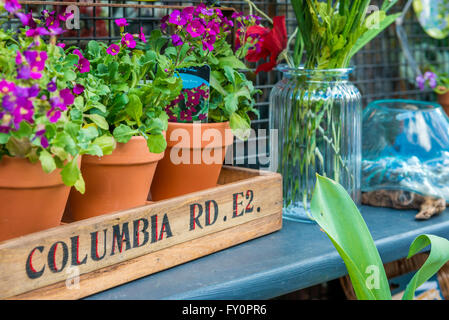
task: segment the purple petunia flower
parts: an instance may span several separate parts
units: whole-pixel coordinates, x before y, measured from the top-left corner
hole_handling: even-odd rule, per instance
[[[47,85],[47,90],[50,92],[55,92],[57,90],[57,86],[55,81],[54,80],[50,81]]]
[[[182,26],[186,25],[187,21],[187,19],[183,16],[182,16],[180,11],[179,10],[175,10],[170,14],[168,22],[169,21],[172,24],[179,25],[177,26]]]
[[[146,40],[145,35],[143,31],[143,27],[141,27],[140,30],[139,38],[142,42],[146,43]]]
[[[212,34],[208,34],[202,42],[203,46],[203,50],[207,50],[212,51],[214,50],[214,45],[216,41],[216,36]]]
[[[191,37],[195,38],[200,36],[204,33],[205,29],[204,25],[199,21],[197,20],[195,20],[191,22],[193,23],[188,24],[186,28],[186,30],[190,35]]]
[[[34,19],[33,18],[31,10],[28,14],[26,14],[19,12],[16,13],[17,17],[21,20],[23,26],[27,26],[33,29],[37,27],[37,25]]]
[[[9,95],[5,95],[2,100],[2,104],[1,104],[4,109],[10,112],[14,109],[14,107],[16,104],[17,99],[15,96]]]
[[[188,21],[190,21],[193,17],[195,10],[196,9],[192,6],[188,7],[186,7],[182,10],[181,15],[182,17]]]
[[[61,115],[61,111],[59,109],[55,108],[51,108],[47,113],[46,115],[49,120],[51,123],[55,123],[60,119]]]
[[[66,106],[70,105],[74,103],[74,98],[73,94],[72,94],[70,89],[66,88],[67,89],[64,89],[59,92],[60,96],[62,99],[63,104]]]
[[[214,21],[210,21],[206,26],[205,28],[205,32],[208,34],[217,35],[220,33],[220,27],[218,23]]]
[[[437,76],[435,73],[428,71],[423,75],[418,75],[416,79],[417,86],[418,86],[420,90],[424,90],[427,83],[429,86],[429,87],[433,89],[436,88],[437,84]]]
[[[83,57],[84,58],[79,59],[79,61],[77,65],[75,65],[80,73],[85,73],[90,71],[90,64],[89,60]]]
[[[17,0],[4,0],[4,6],[5,10],[6,10],[10,13],[14,13],[19,10],[21,9],[21,5],[19,4]]]
[[[119,46],[116,44],[112,44],[107,48],[106,52],[111,55],[116,55],[118,54],[120,50],[120,46]]]
[[[128,26],[127,20],[124,18],[118,18],[120,19],[116,19],[115,22],[118,25],[116,26],[123,27]]]
[[[27,37],[36,37],[44,35],[49,35],[50,33],[46,28],[40,27],[39,27],[32,29],[28,29],[25,34],[26,34]]]
[[[165,32],[168,26],[166,22],[168,21],[169,17],[167,14],[166,16],[165,16],[161,19],[161,23],[160,28],[163,32]]]
[[[121,40],[121,44],[124,45],[125,45],[129,48],[135,48],[136,44],[136,42],[132,34],[127,33]]]
[[[183,42],[180,36],[176,34],[173,34],[171,37],[173,45],[175,46],[179,46],[183,45]]]
[[[74,17],[74,13],[72,12],[66,12],[63,14],[59,14],[58,17],[60,21],[66,21],[73,18]]]
[[[85,88],[83,88],[85,87],[79,84],[76,84],[73,89],[73,92],[78,95],[79,95],[83,93]]]
[[[4,93],[4,94],[12,92],[15,88],[15,84],[13,82],[9,82],[4,79],[3,78],[0,82],[0,93]]]
[[[37,97],[40,91],[39,84],[35,83],[37,84],[35,84],[28,88],[28,97],[30,98]]]

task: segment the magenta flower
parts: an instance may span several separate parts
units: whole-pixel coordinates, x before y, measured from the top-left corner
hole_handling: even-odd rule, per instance
[[[190,35],[191,37],[195,38],[200,36],[204,33],[205,29],[204,25],[199,21],[197,20],[195,20],[191,22],[193,23],[188,24],[186,28],[186,30]]]
[[[175,46],[179,46],[183,45],[183,42],[180,36],[179,38],[179,35],[175,34],[174,33],[171,37],[173,45]]]
[[[183,9],[181,13],[181,16],[188,21],[190,21],[193,17],[195,11],[195,7],[191,6]]]
[[[47,90],[50,92],[55,92],[57,90],[57,86],[55,81],[54,80],[50,81],[47,85]]]
[[[143,31],[143,27],[141,27],[139,37],[142,42],[146,43],[146,40],[145,35]]]
[[[39,27],[32,29],[28,29],[25,34],[26,34],[27,37],[36,37],[44,35],[49,35],[50,33],[46,28],[40,27]]]
[[[17,0],[4,0],[4,6],[5,10],[6,10],[10,13],[14,13],[19,10],[21,9],[21,5],[19,4]]]
[[[59,14],[58,17],[60,21],[66,21],[73,18],[74,16],[75,15],[71,12],[66,12],[63,14]]]
[[[208,34],[217,35],[220,33],[220,28],[219,24],[214,21],[210,21],[206,26],[205,28],[205,32]]]
[[[15,88],[15,84],[13,82],[9,82],[4,79],[1,81],[0,82],[0,93],[4,93],[4,94],[12,92]]]
[[[37,25],[32,16],[32,12],[26,14],[19,12],[16,13],[16,14],[22,22],[23,26],[27,26],[33,29],[37,27]]]
[[[46,115],[49,120],[51,123],[55,123],[60,119],[61,115],[61,111],[59,109],[55,108],[51,108],[47,113]]]
[[[44,148],[48,148],[49,145],[48,140],[45,136],[46,130],[45,128],[41,128],[43,129],[39,129],[35,134],[35,137],[31,140],[34,141],[36,139],[40,139],[41,145]]]
[[[75,65],[80,73],[85,73],[90,71],[90,64],[89,60],[83,57],[84,58],[80,58],[78,63],[79,64]]]
[[[23,59],[21,54],[20,51],[17,51],[16,57],[15,60],[16,64],[19,65],[23,63]]]
[[[111,55],[116,55],[118,54],[120,50],[120,46],[119,46],[116,44],[112,44],[107,48],[106,52]]]
[[[70,89],[67,88],[62,90],[59,93],[63,103],[66,106],[70,105],[74,103],[74,98],[73,94],[72,94]]]
[[[135,42],[133,35],[132,35],[128,33],[121,39],[121,44],[126,46],[131,49],[134,48],[135,48],[136,44],[136,40]]]
[[[58,43],[57,46],[62,48],[63,50],[66,46],[66,44],[62,43]]]
[[[182,13],[178,10],[174,10],[170,15],[168,21],[173,24],[180,26],[182,26],[186,25],[187,21],[187,19],[180,14]]]
[[[167,14],[166,16],[164,16],[161,20],[161,24],[160,29],[164,32],[165,32],[168,26],[166,22],[168,21],[169,17]]]
[[[118,27],[123,27],[128,26],[127,20],[124,18],[119,18],[121,19],[116,19],[115,22],[116,23]]]
[[[205,120],[207,118],[207,114],[199,114],[198,117],[199,120]]]
[[[216,36],[212,34],[208,34],[202,42],[203,46],[203,50],[207,50],[212,51],[214,50],[214,45],[216,41]]]
[[[73,89],[73,92],[78,95],[82,94],[84,92],[85,88],[85,87],[79,84],[76,84]]]
[[[79,55],[77,56],[81,59],[84,58],[84,57],[80,50],[79,49],[75,49],[74,51],[73,49],[73,54]]]

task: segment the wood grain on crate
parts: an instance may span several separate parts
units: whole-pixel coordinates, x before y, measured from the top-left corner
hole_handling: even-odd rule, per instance
[[[224,167],[217,187],[171,199],[152,203],[141,207],[62,225],[58,227],[0,243],[0,298],[29,298],[33,299],[80,298],[223,249],[280,229],[282,225],[282,203],[281,176],[277,174],[230,167]],[[72,276],[80,274],[79,289],[72,285]]]

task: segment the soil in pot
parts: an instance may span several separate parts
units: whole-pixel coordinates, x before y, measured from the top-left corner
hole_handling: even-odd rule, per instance
[[[0,162],[0,241],[59,226],[66,206],[70,190],[70,188],[64,184],[60,175],[60,169],[56,170],[49,174],[45,173],[42,168],[40,162],[34,163],[30,163],[28,159],[15,158],[4,156]]]
[[[206,189],[216,186],[218,179],[228,147],[233,144],[233,135],[229,126],[229,122],[222,123],[169,123],[167,133],[167,147],[164,158],[160,161],[152,184],[150,198],[153,201],[157,201],[175,197],[189,193]]]
[[[118,143],[116,148],[112,154],[103,157],[89,156],[84,156],[82,163],[82,172],[86,186],[86,191],[84,195],[74,190],[71,191],[66,212],[64,216],[64,221],[77,221],[92,217],[145,205],[158,161],[164,156],[164,153],[154,154],[149,152],[146,141],[143,137],[138,136],[134,137],[126,144]]]

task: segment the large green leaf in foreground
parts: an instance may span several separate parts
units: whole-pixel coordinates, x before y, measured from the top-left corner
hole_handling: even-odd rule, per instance
[[[427,259],[423,266],[419,269],[410,282],[407,287],[402,300],[413,300],[416,289],[433,276],[449,259],[449,241],[446,239],[432,235],[421,235],[415,239],[410,248],[408,258],[409,258],[424,249],[429,245],[431,246],[431,250]]]
[[[344,188],[332,180],[317,175],[316,184],[311,204],[311,212],[313,217],[326,234],[327,234],[345,263],[355,291],[356,295],[359,300],[387,300],[391,299],[391,293],[383,265],[380,256],[367,226],[358,209]]]
[[[382,300],[391,299],[391,294],[384,268],[377,249],[365,222],[358,209],[344,188],[332,180],[318,175],[311,205],[312,216],[329,237],[344,261],[353,285],[357,298],[361,300]],[[425,263],[416,273],[408,285],[403,297],[404,300],[413,300],[416,289],[433,276],[449,259],[449,240],[432,235],[421,235],[414,240],[410,247],[408,258],[424,250],[430,245],[430,253]]]

